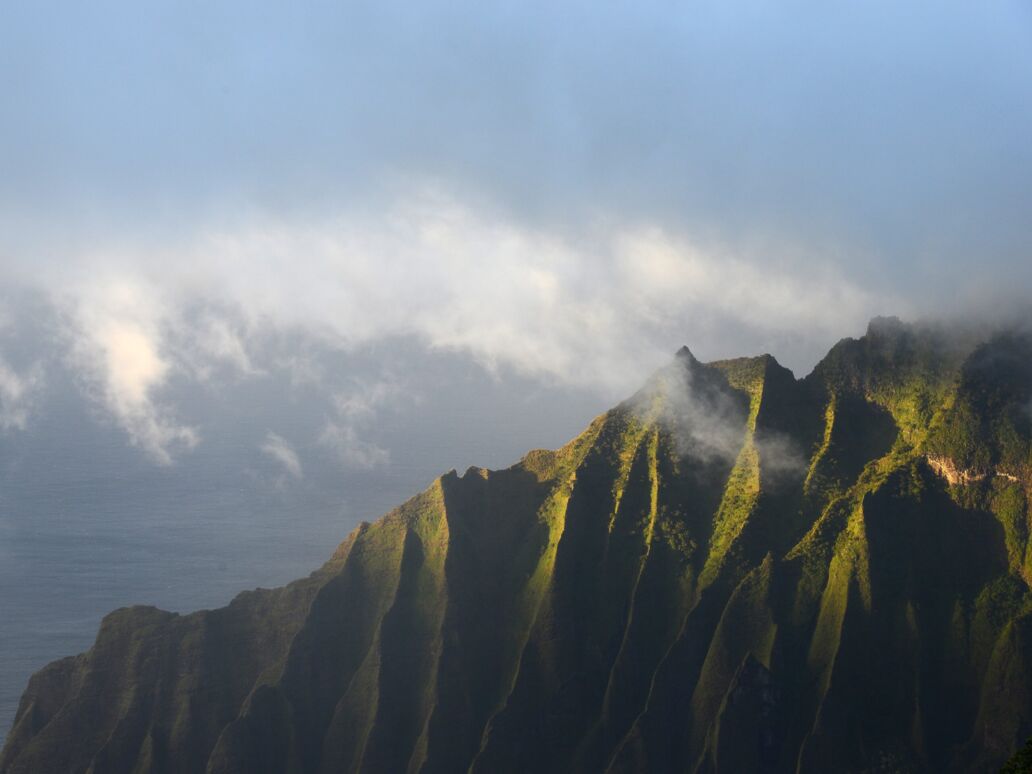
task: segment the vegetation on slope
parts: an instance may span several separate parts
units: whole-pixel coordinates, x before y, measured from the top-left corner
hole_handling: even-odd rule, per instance
[[[558,452],[534,451],[509,470],[452,472],[379,521],[359,527],[321,571],[285,589],[245,593],[224,610],[179,616],[137,607],[107,618],[91,652],[50,665],[31,680],[0,762],[0,773],[62,771],[367,772],[663,772],[986,771],[1001,766],[1032,733],[1032,553],[1029,536],[1031,346],[1015,333],[962,342],[945,332],[876,319],[864,338],[840,342],[808,378],[799,381],[768,356],[700,364],[685,350],[630,400],[595,420],[586,432]]]

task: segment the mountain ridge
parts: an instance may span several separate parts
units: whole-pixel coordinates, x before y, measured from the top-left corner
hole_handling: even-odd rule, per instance
[[[1032,732],[1032,552],[1028,495],[1032,481],[1030,340],[1020,331],[958,337],[946,329],[876,317],[861,339],[843,339],[806,378],[798,379],[769,355],[701,363],[685,347],[635,395],[594,420],[582,434],[557,451],[534,450],[509,469],[452,471],[376,522],[360,524],[319,571],[284,588],[243,593],[225,608],[182,616],[145,608],[125,608],[106,617],[90,652],[48,665],[30,680],[0,760],[0,772],[46,771],[474,771],[974,771],[1001,765]]]

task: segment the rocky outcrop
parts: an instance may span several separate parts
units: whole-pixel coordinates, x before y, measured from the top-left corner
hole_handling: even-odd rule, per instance
[[[970,468],[966,469],[959,467],[951,458],[933,455],[927,455],[926,460],[930,468],[937,474],[942,477],[951,485],[965,485],[984,481],[992,477],[998,477],[1006,481],[1017,483],[1023,480],[1016,475],[997,469],[989,471]]]

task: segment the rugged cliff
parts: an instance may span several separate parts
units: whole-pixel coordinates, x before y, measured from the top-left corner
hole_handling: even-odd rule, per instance
[[[563,450],[532,452],[509,470],[447,473],[424,492],[374,523],[360,525],[319,572],[284,589],[244,593],[225,609],[182,616],[140,607],[107,616],[90,652],[51,664],[31,679],[0,761],[0,772],[571,772],[987,771],[1001,765],[1032,733],[1032,551],[1030,540],[1032,341],[1014,332],[961,341],[951,333],[876,319],[862,339],[840,341],[809,377],[799,381],[769,356],[701,364],[684,349],[633,398],[601,416]]]

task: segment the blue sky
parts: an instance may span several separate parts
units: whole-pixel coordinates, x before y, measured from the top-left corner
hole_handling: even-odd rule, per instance
[[[845,10],[803,3],[663,4],[369,3],[308,4],[216,3],[39,3],[6,3],[0,42],[3,97],[2,191],[5,208],[38,218],[58,218],[57,206],[84,220],[132,214],[146,221],[187,218],[249,206],[284,211],[332,210],[424,180],[553,225],[590,217],[636,217],[704,230],[815,230],[890,249],[927,245],[926,231],[956,228],[942,218],[963,213],[1009,233],[1028,198],[1032,13],[1025,4],[866,4]]]
[[[683,342],[708,358],[769,351],[802,373],[839,337],[858,333],[872,314],[980,313],[1023,302],[1032,288],[1032,11],[1023,3],[468,3],[20,3],[0,10],[0,284],[37,294],[59,319],[66,361],[80,363],[101,405],[158,449],[190,441],[155,395],[174,378],[203,378],[205,357],[246,373],[269,334],[301,329],[344,346],[365,346],[400,336],[551,384],[594,385],[609,399],[625,394]],[[31,393],[33,370],[8,362],[8,395]]]

